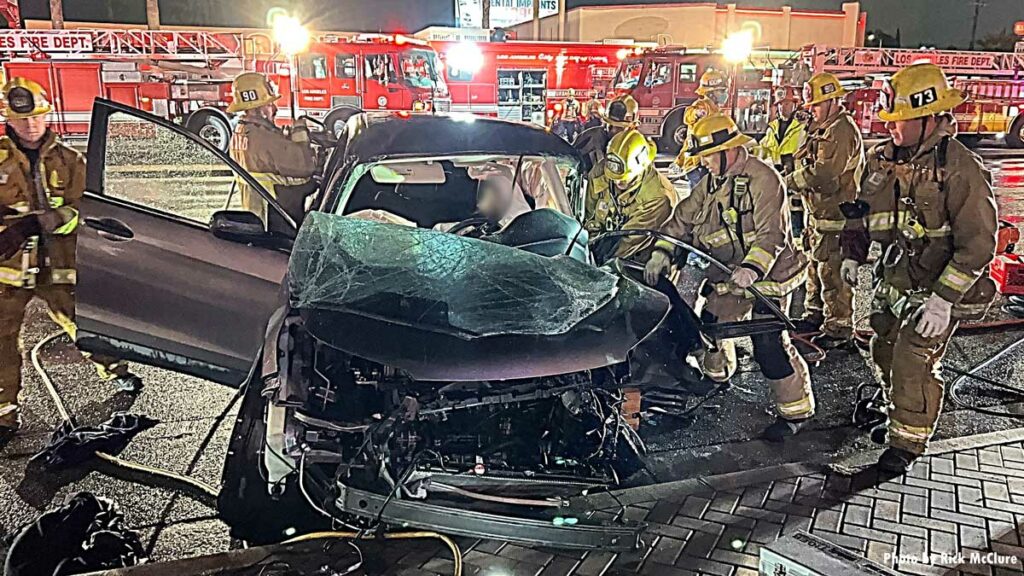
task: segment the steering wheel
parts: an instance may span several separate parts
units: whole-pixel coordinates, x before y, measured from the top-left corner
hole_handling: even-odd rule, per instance
[[[466,236],[470,229],[480,229],[482,225],[486,224],[489,220],[485,217],[481,216],[473,216],[457,223],[447,231],[458,236]]]

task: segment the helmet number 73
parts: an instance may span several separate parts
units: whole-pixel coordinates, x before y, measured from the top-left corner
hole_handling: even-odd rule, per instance
[[[910,103],[913,108],[919,108],[937,101],[937,93],[936,88],[932,87],[925,90],[910,95]]]

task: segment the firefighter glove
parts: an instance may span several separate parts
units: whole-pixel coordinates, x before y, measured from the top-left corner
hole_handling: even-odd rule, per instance
[[[951,319],[951,315],[952,303],[933,293],[929,297],[922,306],[918,315],[919,319],[916,328],[916,332],[921,336],[925,338],[934,338],[943,334],[949,326]]]
[[[6,260],[14,256],[23,249],[26,242],[30,237],[39,235],[41,230],[38,218],[34,217],[23,217],[8,225],[7,228],[0,232],[0,261]]]
[[[670,255],[666,252],[657,248],[653,252],[645,267],[644,276],[645,282],[649,285],[653,286],[657,284],[659,277],[669,269],[671,261]]]
[[[730,281],[738,287],[744,289],[751,287],[758,280],[758,273],[754,270],[745,266],[739,266],[732,274]]]
[[[46,210],[36,216],[39,228],[43,233],[50,234],[55,230],[59,228],[65,224],[64,220],[56,210]]]
[[[858,281],[858,275],[859,263],[855,260],[847,258],[842,261],[841,268],[841,276],[844,281],[851,286],[857,287]]]

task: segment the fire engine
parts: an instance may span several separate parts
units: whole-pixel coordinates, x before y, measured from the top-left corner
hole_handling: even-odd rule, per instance
[[[630,56],[620,63],[614,78],[612,89],[615,94],[629,93],[638,101],[641,133],[657,139],[658,150],[677,151],[685,135],[683,113],[686,107],[699,97],[696,93],[701,75],[709,69],[721,70],[733,77],[737,76],[733,66],[726,62],[722,55],[705,49],[697,50],[674,46],[665,46]],[[772,84],[770,71],[758,68],[735,67],[740,72],[725,107],[727,111],[735,107],[737,111],[737,122],[741,130],[752,133],[764,133],[769,117]],[[786,62],[792,54],[759,52],[751,56],[767,61]]]
[[[883,124],[875,115],[878,94],[888,76],[909,64],[922,61],[932,62],[942,67],[950,77],[954,86],[967,92],[969,97],[967,102],[952,111],[958,122],[959,138],[972,145],[986,137],[1004,137],[1009,146],[1018,148],[1024,146],[1024,53],[920,50],[880,48],[835,48],[808,46],[802,50],[799,60],[815,72],[827,71],[835,74],[846,83],[854,84],[850,103],[863,133],[871,135],[886,135]]]
[[[307,51],[296,57],[297,75],[297,113],[322,119],[329,128],[335,131],[352,115],[362,110],[379,110],[450,111],[451,99],[441,63],[435,50],[425,42],[401,35],[364,34],[351,37],[336,35],[323,35]],[[281,77],[282,111],[291,104],[288,65],[272,52],[266,51],[255,56],[257,69]]]
[[[179,122],[203,137],[226,149],[233,121],[223,110],[230,102],[230,81],[240,72],[254,70],[268,73],[282,94],[278,122],[291,120],[293,67],[297,92],[294,113],[322,119],[334,128],[361,109],[415,110],[435,108],[446,111],[449,102],[447,88],[436,52],[424,42],[398,36],[367,35],[350,38],[323,36],[293,62],[276,52],[268,34],[200,31],[88,30],[0,30],[0,57],[5,77],[24,76],[39,82],[50,94],[56,109],[53,126],[66,137],[86,135],[93,98],[106,97]]]
[[[445,42],[432,42],[442,57],[452,98],[452,110],[547,125],[559,114],[562,101],[572,92],[585,111],[591,102],[598,102],[605,98],[619,61],[634,51],[633,45],[510,41],[500,42]]]

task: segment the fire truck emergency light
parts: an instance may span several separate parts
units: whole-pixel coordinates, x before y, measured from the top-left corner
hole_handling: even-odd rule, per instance
[[[274,16],[272,27],[274,39],[279,45],[284,54],[291,56],[304,52],[308,47],[310,43],[310,34],[307,28],[301,24],[299,20],[293,16],[278,13]]]
[[[448,66],[453,70],[457,72],[466,72],[473,76],[483,65],[483,56],[482,52],[477,44],[470,42],[461,42],[451,47],[447,52],[446,59]]]
[[[724,39],[722,46],[722,51],[723,55],[727,61],[734,64],[738,64],[746,61],[752,52],[754,39],[753,32],[748,28],[732,33]]]

